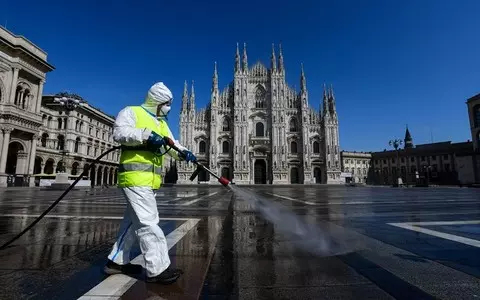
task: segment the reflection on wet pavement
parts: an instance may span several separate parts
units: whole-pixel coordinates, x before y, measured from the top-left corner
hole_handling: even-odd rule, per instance
[[[348,251],[331,256],[315,255],[297,245],[306,241],[294,235],[285,233],[282,223],[271,223],[255,211],[255,207],[230,191],[218,186],[176,186],[163,188],[157,193],[158,207],[162,220],[159,225],[167,235],[172,234],[190,219],[200,219],[198,223],[175,241],[170,250],[172,264],[186,272],[177,283],[167,286],[143,283],[142,276],[133,279],[131,286],[126,287],[121,299],[296,299],[436,299],[470,299],[480,295],[480,257],[478,248],[435,236],[389,225],[395,223],[455,221],[455,225],[426,225],[424,228],[480,241],[479,224],[472,224],[473,220],[480,220],[479,190],[442,188],[426,189],[407,189],[331,186],[278,186],[240,187],[263,197],[267,203],[274,202],[294,212],[304,222],[315,228],[318,234],[331,239]],[[76,299],[103,283],[108,278],[100,272],[115,239],[123,213],[125,201],[118,189],[98,189],[90,191],[74,191],[34,228],[10,247],[0,253],[3,262],[0,268],[0,295],[6,299]],[[6,241],[24,228],[62,193],[36,189],[14,190],[2,189],[0,193],[0,243]],[[132,256],[141,254],[137,247]]]

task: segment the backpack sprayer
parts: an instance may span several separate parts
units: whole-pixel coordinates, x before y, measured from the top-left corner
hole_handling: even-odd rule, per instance
[[[117,146],[108,150],[103,153],[98,157],[86,168],[83,171],[77,178],[62,194],[58,199],[54,202],[38,217],[28,226],[21,232],[7,242],[0,246],[0,251],[6,248],[12,243],[19,238],[34,226],[47,214],[71,191],[81,178],[87,175],[91,167],[97,163],[105,156],[109,153],[116,150],[121,149],[130,148],[134,149],[145,150],[145,146],[137,147],[131,147]],[[219,176],[197,161],[192,161],[197,167],[197,168],[189,179],[192,181],[195,179],[201,170],[204,170],[213,176],[225,187],[229,187],[230,183],[228,179]],[[167,146],[169,146],[165,153],[156,155],[162,156],[171,149],[175,149],[181,157],[185,157],[183,153],[175,144],[173,140],[168,137],[164,137],[164,140]]]

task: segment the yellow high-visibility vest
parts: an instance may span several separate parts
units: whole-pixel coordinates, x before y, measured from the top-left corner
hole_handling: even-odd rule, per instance
[[[164,157],[147,150],[133,149],[124,149],[121,154],[118,172],[118,187],[122,187],[147,186],[153,189],[157,189],[161,186],[162,180],[161,174]],[[168,124],[163,120],[159,120],[158,126],[153,116],[148,113],[145,109],[140,106],[133,106],[129,108],[135,113],[136,119],[136,128],[148,128],[162,136],[169,136]]]

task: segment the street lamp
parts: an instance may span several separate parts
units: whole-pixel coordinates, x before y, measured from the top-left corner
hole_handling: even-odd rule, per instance
[[[74,111],[76,108],[84,103],[84,101],[80,96],[73,94],[64,93],[60,93],[54,96],[54,102],[61,106],[63,111],[67,114],[66,123],[64,126],[65,132],[63,142],[63,149],[61,149],[62,163],[58,170],[54,183],[52,183],[52,188],[57,188],[63,189],[69,185],[68,179],[68,175],[66,172],[66,163],[65,158],[69,151],[67,149],[68,120],[69,114],[70,116],[70,112]]]
[[[396,162],[397,166],[396,170],[397,176],[397,184],[393,183],[394,187],[396,185],[397,187],[400,183],[400,178],[402,177],[398,175],[399,173],[399,149],[400,147],[403,143],[403,141],[399,139],[389,140],[389,144],[391,147],[392,145],[395,150],[397,155],[396,156]],[[392,175],[392,179],[393,181],[393,177]]]
[[[67,116],[66,123],[64,126],[65,132],[63,143],[63,149],[61,149],[62,159],[62,164],[58,171],[61,173],[66,173],[66,166],[65,157],[68,153],[67,146],[68,122],[68,117],[71,111],[74,111],[78,106],[82,104],[83,100],[80,96],[74,95],[70,95],[66,93],[56,94],[60,97],[54,97],[54,101],[62,106]]]

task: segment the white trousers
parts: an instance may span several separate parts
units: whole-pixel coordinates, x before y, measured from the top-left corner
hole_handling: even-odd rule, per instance
[[[130,251],[135,242],[139,242],[140,248],[145,260],[145,267],[148,278],[158,275],[168,268],[170,264],[167,242],[164,233],[158,224],[159,220],[156,200],[155,195],[152,189],[147,187],[132,187],[128,188],[121,188],[127,200],[127,205],[117,239],[108,258],[114,262],[121,265],[126,264],[130,262]]]

